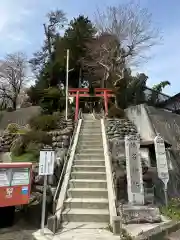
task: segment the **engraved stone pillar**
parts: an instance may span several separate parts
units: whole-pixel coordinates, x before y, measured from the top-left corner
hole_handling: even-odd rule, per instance
[[[140,137],[137,135],[133,135],[131,136],[126,136],[125,139],[126,162],[127,181],[128,193],[128,200],[130,204],[135,205],[143,205],[144,203],[144,191],[143,182],[142,169],[140,157]]]

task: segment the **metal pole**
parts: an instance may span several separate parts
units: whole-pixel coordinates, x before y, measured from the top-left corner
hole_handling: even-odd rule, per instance
[[[47,183],[47,175],[44,176],[44,180],[43,195],[42,209],[41,224],[41,232],[43,236],[44,234],[44,229],[45,217],[46,213],[45,215],[46,211],[46,197]]]
[[[66,69],[66,117],[65,115],[67,121],[68,117],[68,85],[69,71],[69,49],[67,49],[67,54]]]
[[[164,188],[165,202],[166,207],[168,207],[168,200],[167,189],[167,185],[165,185]]]

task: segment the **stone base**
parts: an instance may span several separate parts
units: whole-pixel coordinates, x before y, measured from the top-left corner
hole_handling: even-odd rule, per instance
[[[47,228],[52,232],[55,234],[57,229],[57,219],[55,215],[48,217],[47,224]]]
[[[161,218],[159,208],[155,207],[143,206],[137,206],[127,205],[123,205],[123,223],[125,224],[129,224],[146,223],[158,223],[162,221]]]

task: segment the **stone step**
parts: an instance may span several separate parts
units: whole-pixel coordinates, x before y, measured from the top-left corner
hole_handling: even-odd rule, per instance
[[[108,198],[108,192],[106,188],[69,188],[67,192],[67,196],[70,198]]]
[[[71,179],[69,182],[70,189],[71,188],[107,188],[107,184],[106,180],[99,180],[95,179],[97,180],[91,179]]]
[[[85,160],[85,159],[90,160],[96,160],[96,159],[100,160],[104,160],[104,154],[103,153],[97,154],[88,154],[82,153],[84,154],[80,153],[78,153],[75,155],[75,159],[78,160],[82,160],[80,159]]]
[[[93,179],[106,180],[106,173],[104,172],[89,172],[85,171],[83,172],[71,172],[71,178],[74,179]]]
[[[91,148],[87,149],[83,149],[83,148],[78,150],[77,148],[77,153],[83,154],[87,154],[91,155],[92,153],[95,154],[100,154],[104,155],[104,151],[103,146],[102,148],[96,149]]]
[[[109,211],[105,209],[70,209],[68,208],[64,210],[62,214],[62,218],[63,222],[105,222],[109,223]]]
[[[74,160],[74,164],[77,165],[90,165],[101,166],[105,166],[105,161],[103,160],[87,160],[81,159],[83,160]]]
[[[72,171],[75,172],[77,171],[78,172],[80,171],[81,172],[85,171],[90,172],[88,171],[93,172],[105,172],[105,166],[95,166],[91,165],[93,166],[85,165],[75,165],[72,167]]]
[[[109,205],[108,203],[108,199],[99,198],[101,199],[95,198],[67,198],[69,199],[65,200],[65,208],[69,208],[72,209],[70,208],[89,209],[108,209]]]

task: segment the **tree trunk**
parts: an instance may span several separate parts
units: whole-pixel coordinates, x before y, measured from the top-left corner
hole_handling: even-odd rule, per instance
[[[17,98],[13,99],[12,103],[13,107],[13,110],[16,110],[17,106]]]

